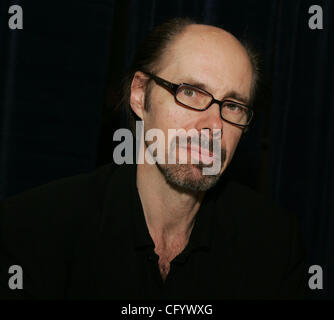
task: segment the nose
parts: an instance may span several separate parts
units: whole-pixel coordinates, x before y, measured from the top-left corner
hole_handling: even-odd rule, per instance
[[[220,114],[220,107],[217,103],[213,103],[207,110],[203,112],[201,119],[201,127],[203,128],[218,129],[222,130],[223,126],[223,121]]]

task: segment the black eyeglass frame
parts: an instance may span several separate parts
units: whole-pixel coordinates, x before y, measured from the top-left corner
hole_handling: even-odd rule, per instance
[[[252,120],[254,115],[254,111],[248,106],[244,104],[228,99],[224,99],[221,101],[215,99],[213,95],[209,92],[205,90],[192,85],[186,83],[176,84],[168,81],[153,74],[149,72],[140,71],[145,74],[151,78],[159,85],[166,89],[174,95],[174,99],[180,104],[191,109],[199,111],[205,111],[215,103],[219,105],[220,111],[220,115],[223,120],[231,124],[244,128],[248,128]],[[211,101],[206,107],[202,109],[198,109],[180,102],[176,97],[181,86],[186,86],[191,87],[210,96],[211,96]],[[230,121],[226,119],[222,116],[222,107],[225,102],[229,102],[234,103],[248,110],[250,113],[249,119],[247,124],[238,124]]]

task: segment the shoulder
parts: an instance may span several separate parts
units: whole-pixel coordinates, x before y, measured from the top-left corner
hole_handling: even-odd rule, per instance
[[[113,165],[106,165],[106,166],[99,168],[92,172],[79,174],[74,176],[67,177],[52,181],[44,185],[33,188],[10,197],[0,202],[2,210],[26,210],[24,211],[35,210],[38,208],[45,209],[56,209],[61,207],[69,209],[77,208],[80,203],[84,206],[89,202],[95,200],[97,195],[100,195],[103,190],[108,179],[114,170]]]
[[[238,245],[243,248],[244,252],[249,252],[263,254],[263,252],[270,252],[287,256],[293,245],[297,245],[301,248],[302,239],[301,238],[301,227],[300,222],[296,214],[280,206],[270,198],[246,186],[234,181],[230,181],[226,185],[223,191],[218,194],[216,205],[217,211],[216,215],[217,225],[218,228],[225,228],[224,224],[227,224],[234,228]]]
[[[26,191],[11,197],[0,202],[0,228],[2,240],[16,242],[12,239],[28,236],[44,239],[54,236],[58,239],[72,233],[68,230],[78,228],[94,215],[98,218],[99,212],[99,207],[102,203],[106,186],[114,170],[114,166],[108,165],[97,169],[90,173],[85,173],[74,176],[63,178],[35,188]]]
[[[226,207],[233,212],[235,219],[253,224],[265,225],[265,222],[276,225],[282,223],[286,223],[291,220],[295,220],[296,216],[295,214],[287,210],[279,205],[267,196],[264,195],[247,186],[234,181],[229,181],[224,189],[224,191],[219,194],[218,201],[222,203]]]

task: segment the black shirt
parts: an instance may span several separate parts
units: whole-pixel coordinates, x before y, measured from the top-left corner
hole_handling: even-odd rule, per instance
[[[304,257],[295,216],[280,209],[249,188],[227,179],[223,175],[219,184],[207,192],[196,216],[195,222],[187,247],[170,263],[170,271],[164,283],[161,277],[158,265],[158,257],[154,251],[154,244],[148,230],[136,186],[136,165],[113,166],[107,165],[93,172],[59,180],[31,190],[1,202],[0,211],[0,298],[70,299],[276,299],[303,298],[305,284]],[[12,290],[8,288],[8,280],[12,275],[7,272],[11,265],[20,265],[23,270],[23,290]]]

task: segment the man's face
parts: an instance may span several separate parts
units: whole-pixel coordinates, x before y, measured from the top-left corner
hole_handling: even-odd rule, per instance
[[[245,102],[234,98],[236,95],[249,100],[252,76],[252,69],[246,52],[239,42],[229,34],[213,27],[195,25],[189,27],[170,47],[164,56],[158,76],[176,84],[187,83],[196,86],[203,83],[203,88],[212,94],[217,100],[230,99],[243,103]],[[182,188],[194,191],[207,190],[215,184],[232,159],[242,133],[242,129],[221,119],[219,107],[216,103],[205,111],[199,111],[180,106],[174,99],[172,93],[152,82],[151,91],[145,102],[149,106],[148,111],[144,111],[141,118],[144,122],[144,131],[154,128],[158,128],[164,132],[165,136],[166,156],[170,151],[171,145],[168,141],[168,129],[195,129],[200,133],[202,129],[206,129],[212,139],[213,129],[221,129],[221,169],[217,175],[203,175],[202,164],[197,165],[192,163],[182,164],[157,164],[169,183]],[[180,154],[176,153],[178,162]],[[189,153],[189,162],[191,157]]]

